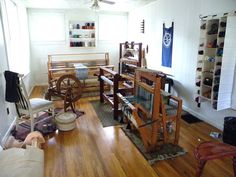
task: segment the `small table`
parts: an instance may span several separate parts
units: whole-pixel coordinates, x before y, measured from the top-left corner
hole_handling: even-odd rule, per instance
[[[72,112],[63,112],[65,113],[61,113],[59,114],[55,117],[57,126],[59,130],[64,131],[68,131],[73,130],[76,126],[76,121],[77,115]]]

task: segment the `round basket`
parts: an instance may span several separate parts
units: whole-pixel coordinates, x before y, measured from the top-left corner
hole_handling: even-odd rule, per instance
[[[62,113],[58,115],[55,117],[57,125],[57,128],[62,131],[66,131],[73,130],[76,126],[76,120],[75,122],[77,115],[72,112],[64,112],[66,113]]]

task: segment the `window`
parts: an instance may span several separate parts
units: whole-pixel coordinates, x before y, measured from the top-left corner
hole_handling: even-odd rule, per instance
[[[65,41],[65,20],[64,13],[58,12],[44,12],[46,13],[40,12],[32,12],[30,15],[30,35],[31,41],[37,42],[36,41],[40,42],[47,41]]]
[[[3,14],[4,28],[6,40],[7,52],[9,69],[15,72],[26,74],[29,72],[29,44],[27,19],[26,10],[24,7],[19,6],[14,2],[10,0],[5,0],[5,6],[3,6]]]

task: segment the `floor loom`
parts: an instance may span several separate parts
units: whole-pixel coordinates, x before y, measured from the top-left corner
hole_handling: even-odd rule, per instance
[[[116,72],[108,68],[104,67],[100,67],[99,82],[100,80],[100,102],[103,103],[105,101],[109,103],[113,109],[113,116],[115,120],[118,120],[119,110],[118,104],[118,100],[117,93],[121,93],[125,95],[128,93],[134,92],[133,91],[133,87],[128,84],[121,82],[125,80]],[[105,93],[105,85],[109,85],[112,90],[110,90],[110,93]]]
[[[182,100],[178,98],[173,96],[169,93],[163,91],[164,88],[166,75],[160,72],[155,71],[146,69],[136,69],[135,73],[134,84],[134,96],[125,97],[121,93],[117,93],[118,98],[120,103],[122,104],[121,108],[123,113],[127,119],[131,126],[139,131],[141,138],[145,147],[146,151],[154,151],[156,148],[159,142],[158,140],[162,140],[166,144],[172,137],[168,135],[175,133],[174,134],[173,144],[178,144],[180,127],[180,120],[182,108]]]

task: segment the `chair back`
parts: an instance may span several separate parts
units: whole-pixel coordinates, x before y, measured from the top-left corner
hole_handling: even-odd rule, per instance
[[[31,110],[31,106],[29,101],[29,97],[23,80],[23,75],[19,74],[19,82],[17,86],[17,90],[19,99],[19,101],[15,103],[17,108],[18,108],[17,110],[19,109],[28,110],[30,111]]]

